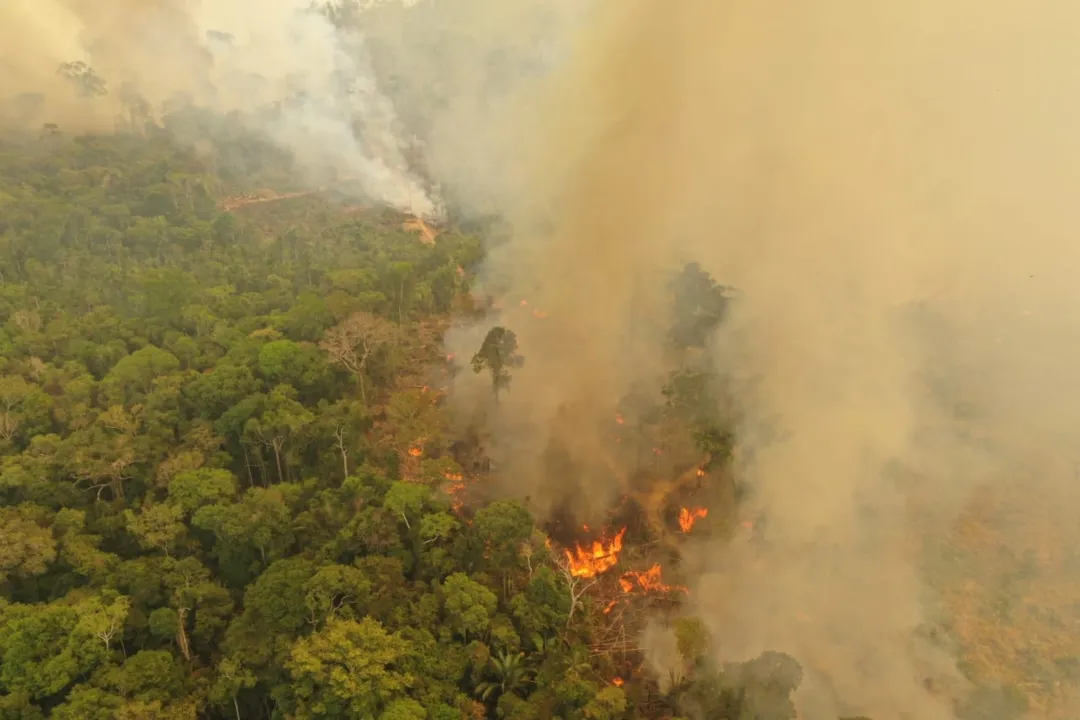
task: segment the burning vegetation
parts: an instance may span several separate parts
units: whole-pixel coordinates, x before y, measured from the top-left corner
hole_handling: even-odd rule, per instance
[[[614,567],[618,562],[619,555],[623,547],[623,539],[627,528],[622,528],[610,539],[601,538],[592,542],[590,546],[576,545],[572,550],[568,549],[564,551],[571,575],[582,578],[590,578],[601,574]]]
[[[678,362],[668,369],[659,397],[631,396],[608,410],[565,407],[557,414],[548,452],[540,459],[540,473],[551,478],[571,478],[563,497],[586,500],[575,495],[574,483],[609,482],[617,501],[604,508],[569,502],[540,513],[539,542],[529,541],[521,551],[532,574],[538,563],[547,564],[561,576],[568,612],[567,627],[578,626],[589,636],[589,652],[611,668],[606,680],[614,688],[646,688],[638,701],[645,707],[657,704],[648,717],[665,717],[663,693],[644,670],[643,634],[654,624],[673,628],[683,622],[689,589],[680,576],[682,555],[690,536],[738,526],[738,491],[726,469],[734,447],[730,418],[722,415],[723,384],[700,354],[724,316],[727,291],[692,263],[677,283],[676,319],[668,338]],[[474,374],[490,378],[490,412],[496,418],[505,396],[514,393],[514,379],[527,362],[527,350],[511,328],[500,325],[490,328],[470,361]],[[452,510],[471,524],[473,501],[497,490],[499,478],[486,472],[447,473],[443,478]],[[487,308],[501,319],[543,317],[531,299],[492,299]],[[498,427],[471,427],[475,447],[498,441]],[[684,652],[688,671],[704,654],[703,648]],[[580,417],[594,414],[599,421],[595,429],[580,424]],[[699,628],[696,648],[708,634]],[[485,553],[497,552],[496,545],[488,544]],[[694,683],[686,676],[679,683]]]
[[[689,508],[683,507],[679,509],[678,522],[683,533],[689,533],[693,528],[696,521],[703,518],[707,517],[709,509],[701,507]]]
[[[660,564],[655,564],[647,570],[642,572],[629,571],[620,576],[619,585],[625,593],[631,593],[637,590],[662,593],[675,591],[688,592],[687,587],[664,584],[661,579],[662,570]]]

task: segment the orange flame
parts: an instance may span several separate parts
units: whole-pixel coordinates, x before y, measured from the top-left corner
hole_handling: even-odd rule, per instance
[[[664,592],[677,591],[688,592],[686,588],[681,586],[671,586],[664,584],[661,580],[661,565],[657,564],[643,572],[629,571],[620,576],[619,583],[625,593],[632,593],[636,585],[646,592]]]
[[[413,447],[408,450],[408,454],[413,457],[421,457],[423,450],[419,447]]]
[[[534,309],[532,313],[535,318],[540,319],[544,319],[548,317],[548,313],[545,311],[537,309]]]
[[[446,356],[446,358],[447,362],[451,362],[455,359],[456,355],[452,353]]]
[[[466,485],[461,474],[447,473],[444,475],[451,483],[446,490],[450,498],[451,509],[455,511],[460,511],[464,505],[461,496],[466,489]]]
[[[443,477],[450,483],[446,490],[447,493],[450,497],[450,502],[451,508],[455,511],[460,511],[464,505],[461,497],[466,489],[466,484],[463,474],[459,473],[445,472]]]
[[[620,425],[624,424],[624,419],[622,415],[617,413],[615,417],[615,422]]]
[[[696,472],[698,477],[703,477],[706,475],[706,471],[702,468],[698,468]]]
[[[523,299],[520,301],[520,305],[522,306],[526,306],[529,304],[527,300],[528,299]]]
[[[622,687],[624,684],[624,680],[620,677],[614,677],[612,680],[612,684],[617,687]]]
[[[605,615],[610,613],[618,603],[617,599],[608,603],[602,611]]]
[[[708,515],[708,508],[689,508],[681,507],[679,513],[678,522],[683,533],[689,533],[693,527],[697,519],[704,518]]]
[[[463,501],[460,500],[458,496],[465,490],[465,485],[462,483],[457,483],[449,487],[448,491],[452,498],[451,503],[451,508],[456,511],[461,509],[463,506]]]
[[[572,550],[564,550],[569,566],[571,575],[575,577],[593,577],[607,571],[618,563],[618,555],[622,549],[622,541],[627,528],[623,527],[609,542],[605,542],[603,538],[592,543],[591,547],[583,547],[579,544]]]

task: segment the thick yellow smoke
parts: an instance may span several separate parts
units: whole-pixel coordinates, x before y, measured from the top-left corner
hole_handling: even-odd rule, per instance
[[[181,0],[110,0],[101,3],[88,0],[13,0],[0,9],[0,98],[6,101],[21,95],[39,95],[42,101],[29,112],[7,112],[4,120],[57,123],[72,131],[113,129],[115,115],[123,111],[118,88],[126,84],[156,105],[181,92],[197,98],[204,93],[209,56],[201,46],[200,33],[190,15],[192,3]],[[107,78],[112,91],[106,99],[92,102],[78,96],[58,73],[61,63],[86,62],[100,77]]]
[[[540,323],[518,308],[501,318],[519,334],[526,363],[499,409],[494,448],[509,481],[534,498],[576,493],[579,504],[603,504],[614,491],[590,458],[601,439],[595,425],[632,386],[660,369],[663,298],[644,295],[681,258],[700,260],[719,280],[742,291],[735,314],[716,345],[723,372],[736,379],[742,478],[753,489],[747,512],[768,522],[764,543],[700,548],[692,597],[718,636],[723,657],[742,660],[768,648],[790,652],[807,666],[808,679],[798,697],[807,718],[862,712],[877,718],[947,718],[962,686],[948,654],[918,640],[932,599],[965,608],[965,592],[926,582],[926,545],[963,540],[972,522],[993,533],[986,545],[1033,552],[1035,573],[1020,590],[1020,615],[1051,595],[1059,612],[1078,596],[1061,571],[1062,553],[1039,543],[1075,538],[1068,512],[1077,510],[1073,461],[1077,437],[1080,295],[1071,276],[1080,259],[1077,116],[1078,11],[1061,2],[1032,8],[1017,2],[766,3],[743,0],[630,1],[601,6],[575,44],[575,53],[528,107],[514,173],[529,191],[512,209],[516,234],[489,262],[490,281],[549,313]],[[1015,631],[1016,616],[997,618],[1008,644],[962,618],[950,626],[984,680],[1013,684],[1031,676],[1018,663],[1050,663],[1076,650],[1076,632]],[[553,434],[578,457],[580,477],[551,477],[538,461]],[[993,518],[970,519],[970,504],[989,497]],[[455,340],[464,354],[479,345],[480,327]],[[1044,696],[1036,707],[1066,718],[1071,710]],[[1032,535],[1043,524],[1060,532]]]

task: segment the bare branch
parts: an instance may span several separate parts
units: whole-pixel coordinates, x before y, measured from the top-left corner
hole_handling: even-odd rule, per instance
[[[345,368],[355,376],[360,387],[362,399],[366,404],[366,391],[364,376],[368,362],[373,354],[382,346],[396,341],[400,335],[400,329],[388,320],[366,312],[356,312],[326,332],[319,346],[335,362]]]

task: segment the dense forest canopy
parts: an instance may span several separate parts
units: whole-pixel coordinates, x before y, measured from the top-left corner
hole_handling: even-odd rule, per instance
[[[451,366],[438,342],[452,312],[479,313],[469,289],[483,240],[450,228],[426,243],[395,214],[361,209],[319,193],[261,203],[228,201],[245,176],[234,169],[221,173],[167,133],[72,137],[50,127],[38,138],[9,138],[0,151],[0,718],[259,718],[662,717],[684,712],[703,717],[793,717],[788,696],[800,677],[792,659],[764,657],[742,669],[710,666],[704,630],[688,617],[679,621],[684,674],[660,685],[637,667],[636,652],[596,650],[605,614],[589,591],[597,578],[570,565],[522,503],[484,498],[479,466],[466,460],[482,451],[450,433],[441,403]],[[477,350],[476,369],[490,371],[495,392],[509,388],[509,373],[522,363],[510,330],[500,328]],[[244,171],[250,179],[277,170],[255,146]]]
[[[167,128],[186,121],[180,112],[161,128],[140,134],[70,136],[57,127],[0,141],[0,718],[224,718],[535,719],[698,718],[774,720],[797,717],[791,698],[806,670],[780,648],[742,664],[719,664],[705,624],[681,610],[688,590],[677,583],[679,537],[695,532],[738,533],[734,512],[744,491],[725,469],[736,446],[721,379],[700,356],[733,301],[730,293],[694,262],[671,279],[671,350],[680,360],[657,396],[629,398],[615,421],[628,444],[664,434],[696,461],[679,468],[678,479],[641,488],[614,511],[607,529],[585,533],[571,518],[536,517],[525,502],[503,499],[488,487],[482,439],[451,424],[444,404],[452,376],[470,370],[490,378],[493,400],[513,391],[512,375],[526,363],[512,328],[494,325],[469,361],[448,357],[439,340],[455,316],[479,319],[492,301],[472,289],[485,246],[484,228],[453,223],[436,231],[396,213],[362,206],[332,188],[310,193],[289,185],[289,156],[239,134],[228,155],[204,158]],[[1028,703],[1020,692],[990,682],[963,697],[956,712],[970,719],[1017,717]],[[665,676],[646,665],[641,638],[649,623],[661,623],[674,644]]]

